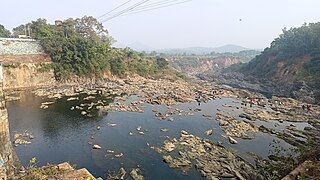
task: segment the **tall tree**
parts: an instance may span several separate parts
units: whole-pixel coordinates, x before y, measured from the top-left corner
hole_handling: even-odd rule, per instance
[[[11,32],[4,27],[4,26],[0,24],[0,37],[2,37],[7,38],[11,36]]]

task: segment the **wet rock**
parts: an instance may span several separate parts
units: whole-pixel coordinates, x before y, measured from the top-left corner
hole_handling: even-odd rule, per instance
[[[123,180],[126,174],[126,172],[124,168],[120,168],[119,173],[119,179],[122,180]]]
[[[245,113],[241,114],[240,113],[239,117],[242,118],[250,120],[253,120],[251,116]]]
[[[238,142],[233,138],[229,136],[228,139],[231,144],[237,144]]]
[[[48,109],[50,107],[47,105],[43,105],[43,104],[39,107],[42,109]]]
[[[168,132],[170,130],[166,128],[161,128],[160,131],[163,132]]]
[[[81,115],[86,115],[88,113],[85,111],[81,111]]]
[[[184,130],[183,131],[182,129],[181,134],[186,135],[188,135],[188,132]]]
[[[119,158],[123,156],[123,153],[119,153],[121,154],[115,154],[115,157]]]
[[[93,149],[101,149],[101,146],[100,146],[96,144],[94,146],[93,144]]]
[[[175,149],[175,145],[171,142],[170,141],[166,141],[164,145],[164,150],[168,151],[166,152],[170,152],[173,151]]]
[[[133,178],[131,179],[138,180],[143,180],[144,178],[141,174],[141,172],[139,168],[134,168],[136,169],[132,169],[130,173],[130,176]]]
[[[217,113],[216,116],[216,120],[219,121],[219,125],[220,125],[222,129],[226,134],[228,136],[236,137],[246,139],[251,139],[254,137],[250,137],[249,134],[255,133],[259,131],[258,127],[257,127],[253,124],[247,121],[239,121],[233,117],[219,113]]]
[[[219,145],[215,144],[208,140],[203,140],[200,138],[186,132],[183,132],[178,140],[165,141],[163,147],[159,150],[154,149],[159,153],[163,154],[163,161],[168,164],[169,167],[174,168],[187,172],[192,166],[193,162],[196,168],[205,179],[214,179],[226,177],[230,178],[247,179],[255,179],[255,177],[258,177],[258,173],[248,164],[236,156],[231,152]],[[167,151],[161,151],[169,144],[168,142],[180,147],[173,150],[169,155]]]
[[[126,173],[125,169],[121,167],[116,175],[114,172],[113,174],[109,173],[108,176],[108,178],[106,179],[111,180],[124,180],[126,175]]]
[[[14,146],[23,145],[31,144],[31,140],[34,139],[34,136],[30,133],[27,131],[23,132],[25,133],[16,133],[14,134],[14,138],[13,142]]]
[[[114,123],[113,123],[108,123],[106,124],[110,127],[114,127],[118,125]]]
[[[207,114],[203,114],[203,117],[213,117],[211,115]]]
[[[79,100],[79,98],[77,97],[71,97],[66,100],[69,101]]]
[[[205,130],[205,134],[208,136],[213,134],[213,130],[211,129],[206,131]]]

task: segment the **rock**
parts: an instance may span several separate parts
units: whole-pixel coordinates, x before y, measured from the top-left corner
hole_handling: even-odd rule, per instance
[[[203,114],[203,117],[213,117],[211,115],[207,114]]]
[[[40,108],[43,109],[48,109],[50,107],[47,105],[41,105]]]
[[[183,131],[182,129],[181,134],[186,135],[188,135],[188,132],[184,130]]]
[[[232,174],[225,172],[221,175],[220,176],[220,177],[225,178],[232,178],[236,177]]]
[[[171,142],[170,141],[166,141],[164,145],[164,150],[168,151],[166,152],[171,152],[175,149],[175,145]]]
[[[132,169],[131,173],[130,171],[130,176],[135,180],[143,180],[144,178],[141,174],[141,172],[139,168],[135,168],[137,169]]]
[[[86,115],[88,113],[85,111],[81,111],[81,115]]]
[[[134,134],[131,132],[129,132],[129,135],[132,136]]]
[[[108,123],[106,124],[110,127],[114,127],[118,125],[114,123],[113,123]]]
[[[100,130],[102,128],[99,126],[97,126],[97,130]]]
[[[114,153],[114,151],[112,150],[107,150],[107,153]]]
[[[228,139],[231,144],[237,144],[238,142],[233,138],[229,136]]]
[[[239,117],[242,118],[250,120],[253,120],[248,114],[244,113],[242,114],[240,114]]]
[[[161,128],[161,130],[160,128],[161,132],[168,132],[170,130],[166,128]]]
[[[108,174],[108,175],[107,179],[110,180],[124,180],[125,178],[126,173],[125,169],[121,167],[118,172],[119,173],[112,173]]]
[[[119,153],[121,154],[116,154],[115,157],[119,158],[123,156],[123,153]]]
[[[69,101],[79,100],[79,98],[77,97],[71,97],[66,100]]]
[[[205,130],[205,134],[208,136],[213,134],[213,130],[211,129],[206,131]]]
[[[94,146],[93,144],[93,149],[101,149],[101,146],[100,146],[96,144]]]
[[[119,179],[122,180],[123,180],[126,174],[126,172],[124,168],[120,168],[118,175]]]
[[[219,125],[222,126],[228,126],[229,125],[228,121],[222,120],[220,120]]]
[[[142,131],[137,132],[141,135],[142,135],[146,134]]]
[[[164,162],[170,164],[172,161],[173,163],[173,158],[169,155],[165,156],[163,156],[163,158]]]

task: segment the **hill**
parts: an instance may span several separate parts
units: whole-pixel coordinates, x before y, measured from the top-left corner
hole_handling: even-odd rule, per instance
[[[174,55],[184,55],[182,54],[189,55],[202,55],[209,54],[213,52],[218,53],[237,53],[241,51],[248,50],[248,48],[236,45],[223,45],[225,46],[217,47],[198,47],[180,48],[175,48],[167,49],[157,50],[158,53],[162,53]]]
[[[309,24],[305,24],[301,27],[297,28],[291,28],[290,30],[284,29],[282,34],[272,42],[270,47],[265,49],[263,52],[247,64],[240,68],[240,72],[244,74],[255,78],[269,80],[276,83],[280,86],[284,87],[290,84],[302,84],[306,85],[315,91],[319,92],[320,88],[320,23],[313,23]]]
[[[228,53],[226,52],[232,53],[236,53],[242,51],[248,50],[250,49],[241,46],[230,44],[228,45],[226,45],[214,48],[213,51],[217,53]]]

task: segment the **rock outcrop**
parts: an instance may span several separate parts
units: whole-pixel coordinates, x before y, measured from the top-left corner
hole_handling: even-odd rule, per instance
[[[5,101],[3,92],[2,83],[0,83],[0,179],[6,179],[7,175],[12,175],[15,170],[16,165],[15,167],[16,158],[10,139],[9,128],[8,115],[7,110],[5,105]]]

